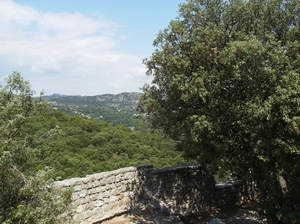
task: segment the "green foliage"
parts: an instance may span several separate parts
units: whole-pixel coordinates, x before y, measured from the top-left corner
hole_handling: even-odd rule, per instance
[[[259,189],[265,206],[265,215],[274,222],[292,223],[299,219],[300,197],[299,186],[300,160],[300,58],[299,54],[300,46],[300,5],[298,0],[244,1],[213,1],[191,0],[180,6],[178,18],[170,22],[168,28],[159,33],[153,45],[157,48],[150,58],[143,60],[148,69],[147,74],[153,76],[152,84],[143,86],[144,92],[140,99],[139,106],[140,113],[146,112],[148,121],[156,128],[161,128],[173,138],[180,142],[179,147],[184,152],[186,157],[196,159],[203,164],[207,164],[215,172],[219,174],[219,170],[234,171],[247,182],[255,181]]]
[[[25,184],[19,191],[17,195],[19,201],[17,207],[10,210],[6,216],[11,218],[6,219],[4,223],[65,223],[71,218],[71,214],[69,206],[71,199],[72,190],[67,190],[63,191],[57,188],[53,184],[54,180],[51,178],[54,174],[53,170],[46,168],[45,170],[41,170],[37,172],[34,176],[30,176],[26,179]]]
[[[54,167],[56,171],[56,175],[64,179],[74,177],[81,177],[88,174],[112,170],[124,167],[150,163],[157,167],[162,167],[176,165],[186,162],[181,156],[181,152],[175,151],[176,143],[172,140],[158,133],[143,132],[136,130],[131,130],[123,125],[113,125],[100,120],[89,120],[79,117],[72,117],[58,110],[49,110],[41,116],[37,116],[25,127],[26,133],[33,133],[37,126],[40,129],[32,139],[31,144],[37,149],[34,155],[34,169],[39,170],[41,166],[50,166]],[[40,137],[41,133],[45,133],[50,126],[54,119],[56,119],[56,132],[61,132],[49,138]]]
[[[18,72],[13,72],[6,80],[6,85],[0,88],[0,189],[0,222],[5,223],[52,223],[65,222],[68,218],[68,203],[70,200],[70,192],[63,192],[52,187],[53,179],[52,180],[53,171],[50,169],[41,170],[38,172],[33,172],[32,167],[34,154],[34,149],[29,147],[29,142],[34,141],[29,133],[23,132],[24,125],[33,117],[36,116],[46,108],[46,104],[38,99],[33,98],[34,93],[30,88],[29,82],[24,80]],[[64,213],[64,216],[58,216]]]

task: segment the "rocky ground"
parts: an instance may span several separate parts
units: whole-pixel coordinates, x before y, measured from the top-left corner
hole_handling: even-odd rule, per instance
[[[217,218],[220,219],[223,223],[230,224],[259,224],[266,223],[260,218],[255,210],[250,208],[236,207],[236,208],[224,210],[225,211],[218,211],[214,213],[201,216],[181,217],[181,221],[182,220],[184,224],[201,224],[199,223],[208,224],[213,218]]]
[[[119,216],[101,223],[106,224],[207,224],[211,223],[215,224],[219,223],[234,224],[256,224],[267,223],[262,220],[254,209],[246,207],[236,207],[221,211],[215,211],[209,214],[197,215],[191,215],[186,217],[182,216],[181,217],[175,216],[161,217],[163,216],[157,217],[152,217],[146,214],[144,215],[141,214],[137,215],[125,215]],[[216,220],[217,217],[220,222],[210,222],[214,219]]]

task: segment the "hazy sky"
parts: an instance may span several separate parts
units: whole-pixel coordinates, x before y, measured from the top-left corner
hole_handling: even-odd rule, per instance
[[[150,83],[152,78],[145,75],[146,68],[142,63],[143,59],[151,56],[155,49],[152,44],[159,31],[167,27],[170,21],[178,16],[178,4],[187,2],[183,0],[13,0],[0,0],[0,81],[3,82],[3,78],[13,71],[19,71],[31,84],[33,89],[39,92],[43,89],[47,95],[55,93],[71,95],[95,95],[108,93],[135,92],[146,83]]]

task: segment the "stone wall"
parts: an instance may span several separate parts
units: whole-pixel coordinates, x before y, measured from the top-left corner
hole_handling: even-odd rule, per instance
[[[103,220],[125,212],[129,211],[131,203],[136,200],[136,196],[140,194],[140,189],[137,170],[135,167],[129,167],[120,169],[108,172],[104,172],[86,176],[85,178],[74,178],[56,182],[55,184],[59,187],[67,188],[70,187],[74,189],[74,193],[72,194],[72,198],[75,209],[74,220],[83,223],[91,223]]]
[[[67,188],[72,187],[74,191],[72,198],[75,210],[74,219],[80,223],[95,223],[115,216],[121,214],[130,212],[139,209],[144,205],[155,204],[162,204],[168,213],[177,214],[185,214],[202,212],[216,206],[225,206],[234,204],[238,200],[240,181],[233,181],[216,185],[213,177],[207,169],[199,164],[192,164],[160,169],[153,169],[153,165],[146,165],[134,167],[129,167],[107,172],[89,175],[84,178],[74,178],[57,182],[56,185],[60,187]]]
[[[242,186],[242,182],[239,180],[231,180],[229,181],[223,182],[215,185],[215,198],[214,200],[215,206],[220,208],[225,207],[229,207],[234,205],[240,201],[241,199]]]
[[[187,165],[154,170],[148,173],[146,177],[142,178],[143,192],[142,190],[144,200],[156,200],[163,203],[169,208],[171,212],[176,214],[195,213],[204,211],[210,208],[213,204],[213,200],[215,192],[215,182],[214,178],[206,168],[198,164],[191,165]]]

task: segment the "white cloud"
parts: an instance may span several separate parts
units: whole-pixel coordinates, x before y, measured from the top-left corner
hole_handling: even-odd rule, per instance
[[[138,91],[137,81],[145,80],[145,70],[142,66],[142,62],[143,56],[129,54],[118,50],[118,47],[122,42],[127,34],[117,35],[118,30],[122,27],[114,22],[100,17],[91,17],[78,12],[74,13],[57,13],[51,12],[43,13],[38,11],[31,7],[20,5],[8,0],[0,0],[0,56],[1,60],[5,62],[0,66],[1,70],[20,70],[26,77],[29,76],[34,88],[38,91],[43,89],[50,94],[54,92],[65,94],[75,94],[94,95],[102,93],[111,92],[115,89],[121,91]]]
[[[18,4],[16,4],[12,1],[8,0],[2,0],[1,3],[0,11],[1,19],[1,23],[6,23],[11,21],[16,22],[21,25],[28,25],[33,21],[37,20],[41,15],[39,12],[31,7],[27,6],[22,6]]]
[[[121,86],[121,84],[117,83],[110,83],[110,86],[114,88],[120,88]]]
[[[87,34],[98,33],[108,35],[114,35],[115,31],[119,26],[115,23],[111,21],[93,19],[82,14],[77,12],[72,14],[68,13],[59,13],[61,14],[49,12],[44,14],[41,19],[37,22],[41,29],[48,30],[53,30],[59,32],[64,35],[69,36],[73,36]]]
[[[53,58],[43,58],[40,60],[34,61],[32,65],[31,66],[31,71],[36,72],[43,72],[41,73],[48,71],[58,72],[61,71],[62,68],[60,64]]]

